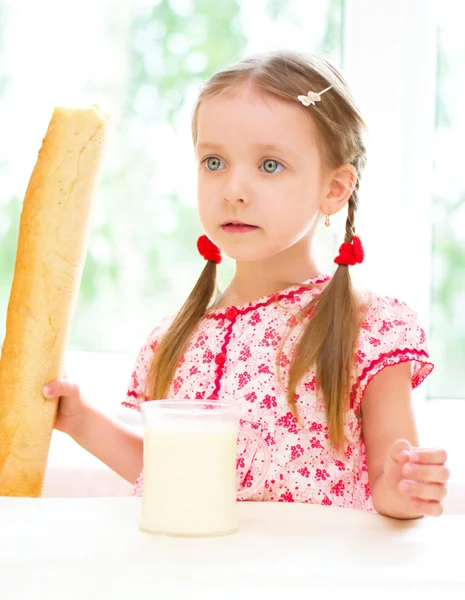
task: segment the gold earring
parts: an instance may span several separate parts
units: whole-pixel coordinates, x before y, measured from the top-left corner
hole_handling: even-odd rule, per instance
[[[330,217],[328,213],[325,217],[325,226],[328,227],[330,226]]]

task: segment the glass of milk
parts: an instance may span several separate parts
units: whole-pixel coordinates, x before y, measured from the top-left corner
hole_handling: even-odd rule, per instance
[[[144,429],[144,479],[140,527],[143,531],[180,536],[218,536],[236,532],[239,527],[236,502],[236,462],[240,412],[239,406],[229,403],[180,400],[158,400],[143,402],[141,406]],[[263,485],[267,475],[270,461],[270,454],[266,442],[252,432],[241,429],[241,433],[250,437],[262,448],[264,460],[262,475],[252,486],[240,491],[239,496],[243,499],[254,494]]]

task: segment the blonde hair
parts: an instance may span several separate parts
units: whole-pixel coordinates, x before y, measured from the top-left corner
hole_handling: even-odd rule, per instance
[[[349,163],[353,165],[357,173],[355,188],[348,202],[348,213],[345,229],[345,241],[350,242],[355,232],[354,218],[358,205],[358,192],[360,176],[365,163],[365,149],[362,138],[365,125],[342,77],[335,68],[324,59],[295,53],[280,52],[250,57],[215,74],[204,84],[194,109],[192,124],[193,141],[197,144],[197,125],[199,109],[203,101],[247,84],[264,93],[283,100],[295,103],[298,95],[305,94],[310,90],[318,92],[332,85],[332,89],[314,107],[306,108],[316,124],[319,147],[323,162],[330,169]],[[297,323],[310,317],[300,337],[290,364],[287,391],[287,400],[294,416],[298,419],[295,395],[297,385],[311,368],[315,368],[316,380],[324,398],[330,442],[337,448],[344,443],[344,416],[348,406],[350,394],[350,381],[356,341],[359,334],[361,318],[361,304],[352,286],[348,266],[340,265],[323,291],[297,314]],[[208,262],[194,288],[157,348],[148,374],[146,392],[149,397],[155,399],[166,397],[180,360],[194,331],[214,299],[216,287],[216,263]]]

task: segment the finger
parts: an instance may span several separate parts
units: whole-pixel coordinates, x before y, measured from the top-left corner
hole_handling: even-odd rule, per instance
[[[44,387],[42,391],[43,395],[47,398],[58,398],[61,396],[67,396],[71,395],[76,392],[78,388],[77,384],[72,383],[65,379],[58,379],[51,382]]]
[[[406,440],[402,439],[396,441],[391,447],[389,455],[395,461],[402,464],[405,463],[409,460],[412,448],[411,444]]]
[[[447,488],[445,484],[437,483],[423,483],[411,480],[406,480],[404,479],[399,482],[399,489],[403,494],[411,496],[413,498],[417,498],[421,500],[429,501],[433,500],[436,501],[440,501],[447,495]]]
[[[425,464],[444,464],[447,460],[447,454],[445,450],[441,449],[415,448],[413,448],[410,458],[411,462]]]
[[[408,479],[418,481],[429,483],[446,483],[450,477],[450,470],[446,467],[442,465],[430,465],[416,464],[408,461],[404,466],[402,470],[403,475]]]
[[[440,516],[443,512],[443,507],[440,502],[434,501],[430,501],[422,500],[418,498],[414,498],[411,502],[412,507],[414,511],[419,513],[425,516],[430,516],[435,517]]]

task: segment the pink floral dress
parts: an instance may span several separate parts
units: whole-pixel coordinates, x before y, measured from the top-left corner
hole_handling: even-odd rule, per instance
[[[271,296],[267,296],[246,305],[213,310],[204,317],[194,334],[187,350],[180,362],[170,389],[169,398],[229,401],[241,405],[241,428],[255,432],[267,443],[271,457],[271,464],[263,488],[249,500],[304,502],[374,511],[367,472],[366,455],[358,413],[367,386],[375,375],[386,367],[407,361],[411,363],[412,388],[417,387],[433,369],[426,347],[426,337],[413,310],[398,300],[372,294],[365,320],[362,325],[355,356],[350,404],[345,423],[345,433],[349,442],[344,453],[338,453],[330,446],[323,399],[316,384],[314,371],[310,370],[296,390],[297,406],[302,426],[297,423],[287,404],[285,388],[293,345],[303,324],[295,327],[284,345],[280,364],[281,376],[277,374],[276,359],[281,342],[294,323],[294,314],[324,288],[330,277],[323,275]],[[154,350],[171,322],[167,320],[153,331],[139,353],[123,405],[137,410],[144,399],[144,385]],[[250,486],[262,471],[263,457],[253,443],[238,439],[237,471],[240,488]],[[133,495],[142,495],[143,472],[134,486]]]

